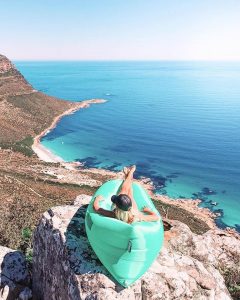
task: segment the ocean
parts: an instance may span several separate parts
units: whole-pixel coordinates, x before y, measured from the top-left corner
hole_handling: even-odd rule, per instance
[[[221,227],[231,226],[240,231],[240,115],[240,62],[124,62],[120,61],[30,62],[14,62],[25,77],[36,89],[53,96],[73,101],[96,98],[107,99],[106,103],[93,105],[89,108],[64,117],[54,129],[42,139],[42,144],[67,161],[84,161],[86,166],[119,170],[126,165],[137,164],[137,176],[146,176],[153,179],[157,193],[166,194],[173,198],[199,198],[203,200],[201,205],[221,214],[216,223]]]

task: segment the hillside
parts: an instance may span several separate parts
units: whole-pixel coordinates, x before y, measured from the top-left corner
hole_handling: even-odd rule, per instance
[[[29,136],[34,136],[40,133],[44,129],[50,125],[54,117],[60,114],[69,108],[76,105],[76,103],[61,100],[44,94],[33,89],[33,88],[25,79],[22,75],[8,59],[4,56],[0,54],[0,112],[1,110],[0,119],[0,126],[1,130],[0,135],[0,146],[4,146],[6,144],[11,144],[24,139]]]
[[[49,164],[39,160],[33,152],[31,148],[33,142],[33,138],[52,124],[54,118],[58,116],[70,108],[74,108],[79,106],[79,102],[75,102],[65,101],[46,95],[35,90],[9,60],[4,56],[0,54],[0,166],[0,245],[21,249],[25,251],[26,244],[22,233],[25,229],[32,231],[37,223],[42,213],[51,206],[55,205],[71,203],[81,191],[91,195],[96,188],[106,177],[86,171],[69,170],[59,164]]]

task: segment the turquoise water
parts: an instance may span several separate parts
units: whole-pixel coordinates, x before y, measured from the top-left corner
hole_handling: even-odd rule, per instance
[[[84,161],[87,166],[101,167],[119,170],[122,166],[136,163],[138,172],[137,176],[150,176],[154,181],[158,193],[167,194],[172,197],[200,197],[203,201],[202,205],[222,213],[222,217],[217,220],[219,226],[233,226],[240,230],[240,201],[239,197],[240,163],[240,63],[206,62],[16,62],[17,66],[34,87],[48,94],[62,98],[76,101],[84,99],[101,98],[108,100],[105,104],[92,105],[89,109],[79,111],[72,115],[64,117],[55,129],[45,136],[42,143],[58,155],[69,161],[75,160]],[[213,206],[211,201],[219,203]]]

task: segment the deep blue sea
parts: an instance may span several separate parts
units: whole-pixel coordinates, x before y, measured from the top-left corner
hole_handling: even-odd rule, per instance
[[[17,67],[35,88],[53,96],[75,101],[94,98],[105,98],[108,103],[92,105],[89,109],[81,110],[72,115],[64,117],[56,127],[41,141],[50,150],[68,161],[77,160],[85,162],[87,166],[120,170],[124,165],[137,164],[138,176],[144,175],[152,178],[156,186],[156,192],[169,195],[174,198],[184,197],[199,198],[203,200],[202,205],[222,213],[222,217],[217,220],[219,226],[234,226],[240,231],[240,89],[240,62],[96,62],[16,62]],[[212,202],[218,202],[215,207]]]

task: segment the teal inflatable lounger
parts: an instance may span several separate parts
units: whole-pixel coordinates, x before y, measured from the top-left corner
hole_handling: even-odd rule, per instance
[[[103,216],[96,213],[93,208],[93,203],[96,196],[101,195],[104,197],[105,201],[100,202],[101,207],[105,209],[112,210],[111,196],[117,193],[123,180],[111,180],[102,185],[95,193],[88,207],[85,218],[85,226],[88,239],[94,251],[102,263],[112,275],[122,286],[126,287],[132,284],[146,272],[156,258],[163,244],[164,232],[162,220],[151,222],[136,222],[128,224],[116,219]],[[134,198],[137,203],[139,210],[144,206],[147,206],[158,213],[149,196],[142,186],[133,182],[133,188]]]

